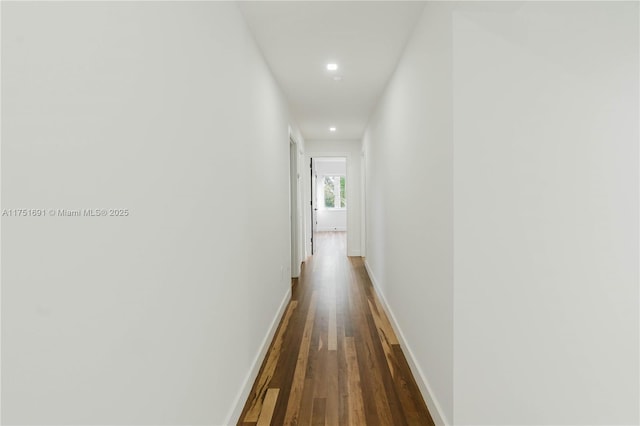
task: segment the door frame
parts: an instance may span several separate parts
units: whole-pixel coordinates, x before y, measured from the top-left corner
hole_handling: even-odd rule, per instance
[[[367,216],[366,218],[367,204],[367,178],[366,171],[367,163],[366,165],[367,155],[366,150],[363,149],[361,153],[361,165],[360,163],[361,171],[361,201],[360,205],[361,219],[361,232],[360,255],[362,258],[366,257],[366,234],[367,228],[366,224]]]
[[[315,255],[315,249],[314,238],[317,222],[317,213],[318,209],[317,204],[317,174],[315,170],[315,164],[313,156],[309,161],[310,175],[309,173],[310,181],[310,247],[311,247],[310,251],[311,255]]]
[[[355,190],[352,186],[355,180],[352,174],[352,155],[350,152],[322,151],[312,151],[306,150],[304,163],[307,167],[313,158],[329,158],[334,157],[346,159],[346,188],[347,194],[353,194],[361,188]],[[347,233],[346,252],[348,256],[350,252],[350,246],[354,243],[350,243],[353,234],[353,230],[350,224],[352,220],[353,209],[350,209],[348,205],[346,210],[347,224]],[[309,216],[307,208],[311,208],[311,184],[310,180],[302,185],[306,189],[304,195],[305,215],[308,219]],[[311,255],[311,229],[312,224],[308,223],[305,227],[304,235],[305,239],[305,253],[307,257]],[[304,173],[305,179],[312,179],[310,173]]]
[[[301,264],[304,258],[304,247],[303,243],[304,233],[304,223],[301,219],[301,203],[303,198],[303,194],[301,186],[300,161],[303,157],[303,153],[297,140],[289,128],[289,211],[290,233],[290,272],[291,278],[295,278],[299,277],[301,270]]]

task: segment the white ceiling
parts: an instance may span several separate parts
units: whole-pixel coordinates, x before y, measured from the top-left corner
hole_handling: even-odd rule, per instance
[[[424,4],[420,2],[384,1],[259,1],[239,3],[241,10],[276,79],[283,90],[305,140],[361,139],[368,118],[393,71]],[[337,72],[327,72],[326,63],[336,62],[340,66]],[[343,80],[335,81],[333,75],[340,75]],[[328,131],[331,126],[337,127],[336,133]]]

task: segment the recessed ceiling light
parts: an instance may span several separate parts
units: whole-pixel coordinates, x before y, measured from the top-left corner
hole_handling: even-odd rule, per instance
[[[327,64],[327,70],[332,71],[336,71],[338,69],[338,65],[334,63],[331,63]]]
[[[330,132],[334,132],[336,131],[336,127],[331,127],[329,128]]]

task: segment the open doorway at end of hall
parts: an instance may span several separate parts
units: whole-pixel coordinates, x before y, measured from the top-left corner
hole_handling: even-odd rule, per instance
[[[311,255],[315,254],[323,248],[319,244],[318,233],[329,232],[339,232],[345,235],[347,230],[347,215],[348,203],[347,180],[347,157],[312,157],[310,162],[311,174],[311,208],[310,212],[311,228]]]

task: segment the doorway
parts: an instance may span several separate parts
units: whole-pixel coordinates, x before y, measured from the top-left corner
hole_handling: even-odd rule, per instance
[[[299,232],[299,198],[298,196],[299,192],[298,153],[297,143],[290,137],[289,149],[290,159],[290,177],[289,181],[290,185],[290,245],[291,256],[290,263],[291,278],[295,280],[299,276],[301,259],[300,255]]]
[[[318,250],[318,233],[339,232],[343,233],[347,232],[348,197],[347,172],[347,157],[312,157],[310,162],[311,178],[311,204],[310,216],[311,224],[311,255],[315,254]]]

